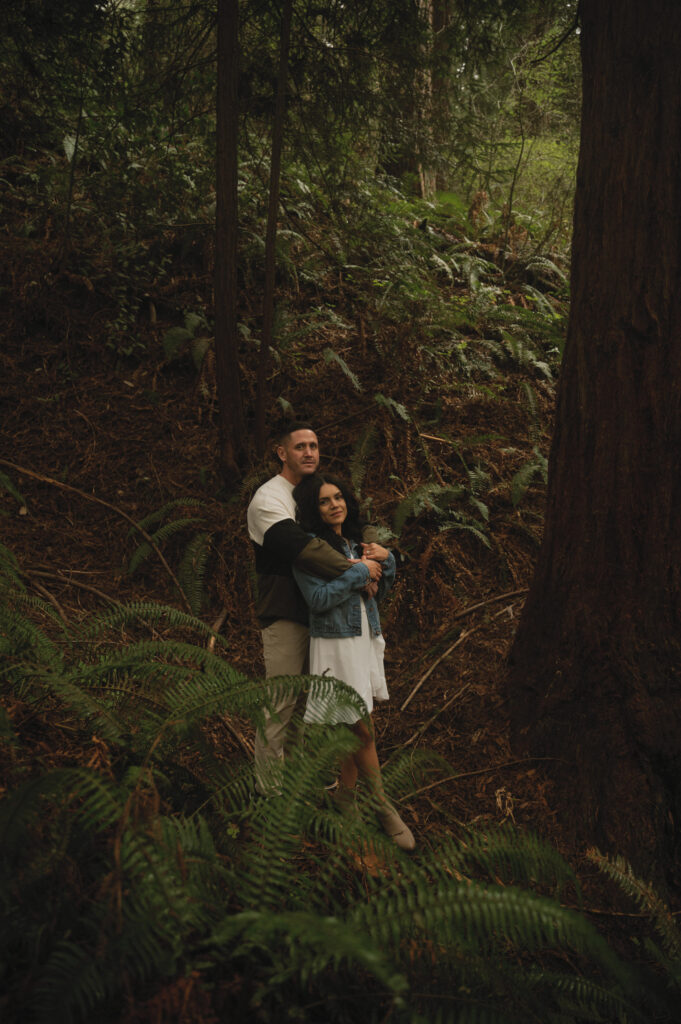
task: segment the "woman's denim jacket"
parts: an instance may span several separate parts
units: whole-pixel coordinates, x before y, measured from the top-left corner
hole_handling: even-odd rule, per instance
[[[309,631],[311,637],[343,638],[361,635],[362,628],[361,611],[361,601],[364,600],[370,627],[374,635],[380,636],[381,632],[377,601],[382,599],[389,590],[394,580],[396,568],[395,557],[390,553],[387,559],[382,562],[383,573],[378,585],[377,599],[367,597],[362,591],[371,578],[366,564],[359,562],[352,565],[334,580],[327,581],[293,566],[294,577],[309,608]],[[355,545],[350,545],[353,557],[357,557]]]

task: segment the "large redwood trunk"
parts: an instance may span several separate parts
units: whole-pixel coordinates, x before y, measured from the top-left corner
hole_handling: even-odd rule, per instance
[[[660,0],[582,0],[583,117],[573,243],[571,316],[559,390],[556,430],[551,455],[545,534],[536,574],[509,660],[509,689],[516,743],[534,754],[554,758],[550,769],[557,783],[557,811],[579,841],[596,843],[628,856],[640,871],[662,866],[679,880],[678,844],[681,833],[681,4]]]

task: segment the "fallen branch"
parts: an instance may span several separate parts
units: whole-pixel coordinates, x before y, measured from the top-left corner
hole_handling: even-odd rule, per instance
[[[4,459],[0,459],[0,464],[24,475],[66,491],[73,493],[87,500],[105,507],[111,510],[131,524],[133,528],[141,534],[156,554],[176,586],[188,612],[192,615],[192,608],[175,574],[151,536],[123,510],[107,501],[62,482],[17,465]]]
[[[456,649],[463,641],[481,627],[477,626],[470,630],[461,633],[457,639],[430,667],[421,677],[401,706],[400,711],[404,711],[412,699],[416,694],[438,665]]]
[[[64,624],[68,626],[68,619],[60,604],[51,592],[40,583],[34,580],[33,585],[34,589],[44,597],[53,606],[64,623]]]
[[[428,720],[421,726],[416,731],[401,747],[407,747],[417,740],[435,720],[441,714],[453,703],[469,689],[471,684],[467,683],[451,698]]]
[[[224,606],[220,614],[213,624],[211,628],[215,636],[210,637],[206,648],[212,653],[214,651],[216,644],[216,637],[225,621],[228,614],[228,608]]]
[[[400,710],[404,711],[412,699],[437,666],[447,657],[469,636],[482,626],[477,626],[466,632],[461,633],[455,642],[441,655],[437,659],[419,680],[401,706]],[[527,592],[527,587],[487,599],[454,614],[453,619],[463,618],[478,609],[492,603],[522,594]]]
[[[238,730],[231,723],[226,717],[221,716],[221,720],[225,726],[239,744],[249,759],[253,758],[254,754],[254,747],[252,743],[240,734]]]
[[[454,614],[452,618],[456,620],[467,616],[478,609],[493,603],[524,594],[528,593],[529,588],[525,587],[486,599],[468,607]]]
[[[30,577],[38,577],[55,580],[68,585],[90,592],[103,599],[115,605],[121,605],[121,602],[107,594],[103,591],[89,584],[78,581],[56,572],[51,572],[35,569],[22,569],[21,571],[26,575]]]
[[[440,779],[425,786],[413,791],[402,798],[405,801],[449,782],[491,773],[507,769],[524,763],[540,761],[555,761],[561,759],[544,757],[527,757],[496,765],[471,771],[463,772]]]
[[[423,725],[401,746],[405,747],[408,746],[420,737],[431,724],[457,699],[468,689],[471,684],[466,684],[451,698]],[[481,629],[484,624],[484,622],[465,633],[461,635],[450,650],[457,646],[458,644],[471,635]],[[509,609],[503,608],[493,616],[494,620],[504,613]],[[435,663],[438,664],[450,652],[448,651]]]

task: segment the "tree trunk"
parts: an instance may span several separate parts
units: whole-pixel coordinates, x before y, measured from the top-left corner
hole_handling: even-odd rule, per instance
[[[219,409],[220,443],[220,466],[224,477],[229,481],[237,478],[244,464],[246,451],[238,356],[237,303],[238,161],[238,112],[237,95],[239,50],[238,45],[238,0],[218,0],[217,160],[216,193],[215,343],[216,381]]]
[[[556,429],[551,453],[545,533],[536,573],[509,660],[509,695],[516,743],[533,754],[552,758],[558,813],[578,841],[598,843],[629,858],[639,871],[661,867],[678,882],[681,815],[681,476],[681,92],[681,5],[659,0],[582,0],[583,115],[573,240],[571,313],[559,391]]]
[[[279,204],[281,157],[284,131],[286,91],[292,15],[292,0],[284,0],[282,11],[280,50],[275,115],[273,128],[268,215],[265,251],[265,286],[263,304],[263,316],[257,386],[255,435],[258,454],[262,457],[265,447],[265,434],[267,375],[270,348],[272,344],[275,300],[276,245]]]

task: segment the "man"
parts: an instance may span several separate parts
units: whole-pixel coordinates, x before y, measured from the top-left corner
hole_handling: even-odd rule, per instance
[[[257,581],[256,613],[262,632],[266,677],[297,676],[307,673],[309,644],[307,607],[294,581],[291,567],[293,563],[326,579],[336,578],[349,567],[349,561],[324,541],[309,536],[297,523],[293,489],[306,476],[312,475],[319,466],[318,438],[309,423],[293,421],[279,440],[276,453],[281,463],[280,472],[261,486],[255,493],[248,508],[247,519],[249,535],[254,545]],[[276,775],[283,762],[288,728],[297,700],[295,695],[284,695],[265,716],[264,732],[257,730],[255,744],[256,789],[263,794],[277,790]],[[367,559],[367,583],[379,580],[381,573],[380,563]],[[367,533],[364,540],[375,540],[374,536]]]

